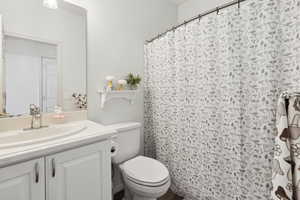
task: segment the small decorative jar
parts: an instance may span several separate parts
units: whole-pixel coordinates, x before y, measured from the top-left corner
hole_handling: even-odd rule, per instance
[[[125,80],[118,80],[118,90],[121,90],[119,91],[124,90],[125,86],[127,83],[127,81]]]

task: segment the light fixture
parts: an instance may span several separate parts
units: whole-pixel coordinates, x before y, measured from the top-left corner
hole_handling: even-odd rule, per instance
[[[48,8],[53,9],[57,9],[58,7],[58,5],[57,0],[43,0],[43,5]]]

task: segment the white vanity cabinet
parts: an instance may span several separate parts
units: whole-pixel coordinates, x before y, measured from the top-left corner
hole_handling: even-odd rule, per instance
[[[44,159],[38,159],[12,166],[0,169],[0,199],[3,200],[41,200],[45,198],[45,187],[44,164]]]
[[[0,169],[0,200],[111,200],[111,172],[110,149],[110,141],[104,141],[97,143],[66,151],[35,160]]]
[[[46,157],[46,162],[47,196],[46,200],[107,200],[111,199],[111,186],[110,181],[111,175],[110,146],[110,142],[103,142],[76,149],[60,153]]]

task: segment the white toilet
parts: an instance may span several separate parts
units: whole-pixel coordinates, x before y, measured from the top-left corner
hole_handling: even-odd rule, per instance
[[[168,191],[171,182],[168,170],[163,164],[158,161],[151,158],[146,157],[142,156],[138,156],[140,151],[141,137],[141,123],[123,123],[109,126],[114,129],[119,133],[112,138],[113,144],[112,152],[117,149],[116,153],[112,158],[112,162],[118,165],[122,173],[124,185],[125,185],[125,200],[155,200],[163,195]]]

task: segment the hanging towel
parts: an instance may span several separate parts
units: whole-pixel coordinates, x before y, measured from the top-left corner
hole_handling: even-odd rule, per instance
[[[277,113],[276,119],[277,133],[275,140],[274,157],[273,163],[272,178],[273,189],[272,190],[272,198],[275,200],[300,200],[300,96],[291,96],[288,99],[284,93],[280,98],[278,102]]]

